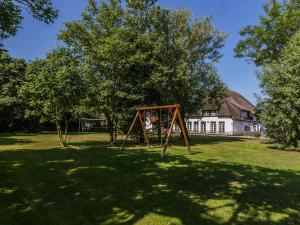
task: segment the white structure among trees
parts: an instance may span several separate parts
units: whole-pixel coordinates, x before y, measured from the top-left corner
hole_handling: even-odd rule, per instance
[[[261,131],[262,127],[257,121],[255,114],[255,108],[248,100],[238,93],[234,91],[228,89],[224,98],[217,101],[215,100],[208,102],[198,113],[189,116],[186,120],[186,125],[189,133],[202,134],[208,133],[209,134],[221,134],[228,135],[243,134],[257,131]],[[174,129],[175,131],[179,131],[179,127],[175,124]]]

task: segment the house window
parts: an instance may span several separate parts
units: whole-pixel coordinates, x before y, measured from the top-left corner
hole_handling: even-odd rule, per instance
[[[216,117],[217,115],[217,111],[211,111],[210,113],[211,115],[209,116]]]
[[[213,120],[210,124],[210,132],[212,133],[216,133],[216,122],[214,121]]]
[[[250,127],[249,126],[245,126],[244,129],[244,131],[250,131]]]
[[[204,111],[203,114],[204,117],[216,117],[217,115],[217,111]]]
[[[224,121],[220,121],[219,124],[219,133],[225,133],[225,122]]]
[[[206,133],[206,122],[201,122],[201,133]]]
[[[188,122],[188,130],[189,132],[192,131],[192,122]]]
[[[203,114],[204,117],[208,117],[210,115],[209,112],[210,111],[204,111]]]
[[[194,132],[198,132],[199,130],[199,125],[198,127],[199,123],[198,122],[194,122]]]
[[[250,112],[248,111],[241,111],[240,113],[240,117],[244,119],[249,119],[250,117]]]

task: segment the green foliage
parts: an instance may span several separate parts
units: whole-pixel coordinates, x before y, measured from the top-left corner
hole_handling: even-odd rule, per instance
[[[266,15],[260,17],[260,24],[245,27],[244,29],[240,31],[240,35],[245,38],[239,42],[235,49],[236,57],[246,57],[254,62],[258,66],[266,64],[279,59],[282,50],[286,45],[288,41],[300,27],[300,0],[286,0],[282,1],[274,0],[269,0],[269,2],[263,6]]]
[[[80,70],[76,59],[69,50],[62,48],[54,50],[48,54],[46,60],[37,60],[30,63],[27,68],[24,82],[20,90],[20,94],[29,106],[26,110],[26,114],[28,117],[32,116],[39,117],[43,121],[51,121],[56,123],[60,143],[63,147],[68,143],[67,135],[69,120],[80,100],[83,87],[83,81],[80,75]],[[61,122],[64,121],[65,136],[63,137],[62,133]]]
[[[265,15],[260,17],[260,25],[248,26],[239,33],[246,38],[239,42],[235,49],[236,57],[246,57],[252,60],[256,65],[264,67],[258,76],[263,90],[263,94],[267,97],[258,99],[258,108],[259,118],[267,128],[268,135],[285,148],[292,146],[296,148],[300,136],[299,125],[299,83],[299,69],[300,67],[298,54],[300,53],[299,42],[299,33],[297,33],[300,27],[300,4],[299,0],[286,0],[282,1],[274,0],[270,0],[264,7]]]
[[[259,77],[264,93],[267,97],[261,103],[263,106],[263,110],[261,114],[261,119],[267,128],[267,132],[273,139],[284,147],[297,147],[300,136],[300,88],[300,32],[297,32],[295,36],[290,41],[284,50],[279,61],[278,62],[274,62],[267,66],[260,72]]]
[[[2,44],[1,42],[5,39],[16,34],[18,30],[21,26],[22,18],[23,20],[22,13],[22,9],[27,9],[31,13],[33,17],[48,24],[53,22],[58,16],[58,11],[53,8],[51,0],[0,0],[0,48]]]
[[[83,13],[80,21],[69,22],[65,24],[66,28],[59,36],[71,49],[81,56],[84,62],[85,73],[89,86],[89,94],[86,103],[94,106],[94,110],[99,114],[103,112],[107,119],[110,128],[111,142],[114,142],[114,135],[120,122],[126,120],[134,108],[141,105],[147,105],[181,103],[186,112],[191,112],[199,108],[204,101],[212,94],[220,93],[223,86],[212,64],[221,58],[219,50],[223,45],[225,36],[215,29],[211,24],[210,18],[192,20],[190,12],[185,10],[168,10],[156,5],[154,0],[142,1],[143,0],[126,1],[127,5],[123,8],[119,0],[102,1],[98,3],[94,0],[90,0],[89,5]]]
[[[0,131],[7,131],[14,128],[17,122],[22,119],[24,115],[24,111],[22,102],[20,98],[18,97],[17,93],[19,89],[20,85],[24,78],[25,71],[26,65],[24,60],[11,58],[8,54],[4,52],[0,52]]]
[[[15,35],[17,31],[18,27],[22,20],[21,13],[21,9],[15,6],[13,2],[14,1],[6,0],[0,0],[0,40],[6,39],[7,38],[12,35]]]

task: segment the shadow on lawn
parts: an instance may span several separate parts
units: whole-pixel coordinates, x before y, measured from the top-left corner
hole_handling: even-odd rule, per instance
[[[17,138],[6,136],[0,136],[0,147],[3,146],[13,145],[18,144],[25,144],[32,143],[32,141],[23,139]]]
[[[155,220],[149,223],[149,217],[154,215],[168,218],[166,224],[202,225],[209,224],[255,224],[260,225],[273,224],[292,225],[299,224],[300,218],[300,174],[296,172],[269,169],[236,164],[220,163],[205,161],[193,161],[181,156],[168,155],[166,159],[161,160],[158,151],[145,151],[141,150],[122,152],[110,149],[88,148],[84,150],[76,150],[6,151],[0,152],[0,224],[135,224],[156,224]]]
[[[205,144],[209,145],[218,144],[226,142],[244,142],[245,140],[245,139],[237,137],[233,137],[215,136],[200,136],[192,135],[194,136],[190,136],[189,142],[190,146],[201,145]],[[186,146],[185,145],[184,139],[179,137],[179,135],[175,135],[177,136],[172,136],[170,143],[172,145]],[[147,146],[142,144],[141,144],[136,141],[129,140],[126,146]],[[150,144],[156,146],[160,145],[160,139],[156,138],[152,138]],[[119,140],[117,144],[120,146],[123,144],[123,140]],[[165,140],[162,142],[165,143]]]
[[[215,136],[191,136],[190,139],[190,144],[193,145],[209,144],[209,145],[213,144],[217,144],[227,142],[244,142],[245,140],[245,139],[237,137],[233,137]],[[182,141],[181,139],[177,138],[176,137],[175,142]]]

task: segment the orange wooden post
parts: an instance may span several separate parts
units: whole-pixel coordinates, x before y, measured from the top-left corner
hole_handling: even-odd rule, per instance
[[[138,110],[139,119],[141,124],[144,136],[145,139],[148,146],[149,148],[150,146],[150,145],[146,131],[145,126],[143,121],[142,116],[140,112],[140,110]]]
[[[126,136],[123,144],[120,149],[121,150],[123,150],[127,142],[129,136],[133,128],[136,121],[139,116],[139,113],[137,112],[135,117],[132,123],[128,132]]]
[[[167,146],[168,148],[169,141],[172,131],[173,127],[175,123],[176,118],[178,114],[178,110],[180,109],[176,108],[173,119],[172,120],[171,124],[169,128],[165,144],[164,145],[162,153],[161,152],[161,157],[164,157],[166,152]]]
[[[191,154],[191,152],[188,139],[188,135],[186,131],[185,123],[182,118],[180,110],[178,110],[178,116],[180,124],[181,130],[183,132],[185,143],[187,147],[189,153]],[[178,108],[180,107],[178,106],[177,106]]]

